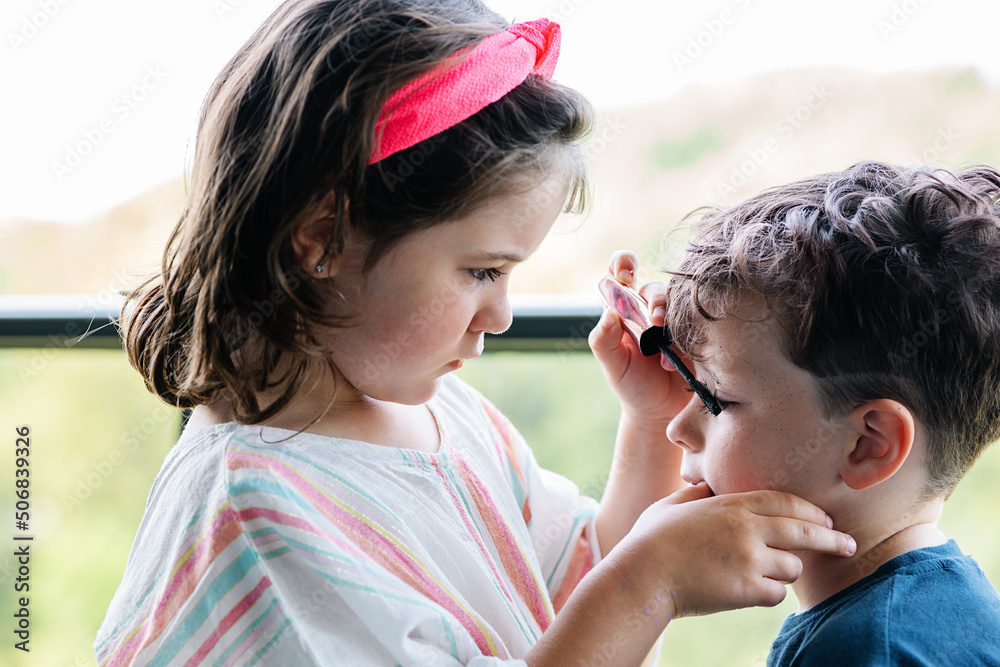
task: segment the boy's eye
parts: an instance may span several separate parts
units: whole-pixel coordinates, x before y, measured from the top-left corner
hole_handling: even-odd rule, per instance
[[[487,268],[483,269],[470,269],[469,272],[472,277],[476,280],[482,282],[488,279],[492,282],[496,280],[503,275],[503,272],[496,268]]]
[[[720,411],[724,411],[732,404],[728,402],[716,398],[717,403],[718,401]],[[703,403],[698,408],[705,414],[712,414],[712,413],[708,406]]]
[[[734,402],[721,399],[714,392],[713,395],[721,410],[724,411],[729,407],[735,404]],[[706,414],[711,414],[710,409],[703,402],[699,407],[700,410]],[[694,394],[696,390],[691,387],[685,387],[685,390]]]

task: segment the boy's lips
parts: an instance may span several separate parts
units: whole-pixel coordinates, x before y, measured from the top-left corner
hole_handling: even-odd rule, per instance
[[[680,476],[688,484],[694,485],[704,481],[703,477],[694,464],[693,457],[687,452],[685,452],[681,463]]]
[[[691,485],[706,484],[711,490],[711,486],[707,481],[700,473],[693,470],[686,470],[682,468],[681,473],[681,478],[687,483]]]
[[[705,480],[698,477],[687,475],[682,475],[682,479],[689,484],[693,486],[703,485],[707,488],[711,495],[716,495],[714,489]]]

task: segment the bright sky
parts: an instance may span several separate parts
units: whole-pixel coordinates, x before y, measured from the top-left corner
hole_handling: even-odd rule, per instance
[[[174,0],[168,3],[125,0],[4,0],[0,15],[0,87],[6,100],[0,107],[3,159],[0,163],[0,219],[13,216],[78,223],[182,172],[203,96],[222,65],[278,3],[274,0]],[[1000,82],[1000,55],[996,48],[996,26],[1000,24],[1000,3],[995,0],[709,0],[700,3],[671,0],[486,0],[512,21],[546,16],[559,21],[564,29],[562,56],[556,77],[586,93],[602,109],[664,99],[682,86],[705,83],[718,84],[763,71],[824,65],[886,71],[975,66],[994,84]]]

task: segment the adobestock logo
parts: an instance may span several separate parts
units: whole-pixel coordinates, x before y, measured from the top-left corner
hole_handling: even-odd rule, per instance
[[[691,66],[710,49],[714,46],[727,30],[727,28],[735,23],[739,15],[737,12],[745,11],[751,4],[751,0],[732,0],[732,4],[736,6],[736,11],[728,8],[724,9],[716,16],[710,19],[703,20],[701,25],[702,29],[694,34],[689,36],[683,49],[674,51],[672,57],[678,72],[683,74],[685,69]]]
[[[243,4],[246,0],[213,0],[212,7],[218,19],[221,20],[225,18],[227,14],[234,12],[237,8]]]
[[[110,106],[110,112],[94,125],[81,130],[81,138],[66,147],[63,158],[52,163],[53,174],[61,182],[83,164],[108,137],[144,103],[151,93],[159,87],[169,74],[163,71],[159,65],[146,66],[141,81],[118,96]]]
[[[893,4],[892,9],[888,17],[877,20],[877,26],[881,34],[884,41],[888,41],[892,37],[900,30],[907,25],[922,7],[927,4],[927,0],[907,0],[898,4]]]
[[[14,53],[18,53],[28,42],[36,37],[60,12],[63,6],[67,5],[72,0],[39,0],[38,9],[22,18],[18,32],[8,32],[8,40]]]
[[[911,157],[910,159],[913,164],[925,165],[937,162],[945,152],[952,148],[961,136],[949,126],[946,128],[938,128],[935,138],[925,149],[918,154]]]
[[[769,136],[759,145],[746,150],[746,158],[732,166],[729,176],[726,180],[717,182],[715,195],[722,198],[733,195],[737,189],[747,184],[750,178],[759,171],[772,156],[780,151],[783,142],[787,142],[801,129],[827,104],[834,94],[825,84],[811,85],[801,104],[785,113],[775,122],[774,127],[777,136]]]

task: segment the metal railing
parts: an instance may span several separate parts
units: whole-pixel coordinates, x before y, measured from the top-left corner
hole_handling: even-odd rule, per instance
[[[120,313],[121,300],[104,295],[0,295],[0,348],[113,349],[122,347],[119,332],[115,323]],[[514,317],[512,327],[505,334],[487,337],[486,352],[509,350],[539,352],[568,351],[590,351],[585,339],[599,319],[602,309],[598,299],[577,295],[512,295],[511,302]]]

